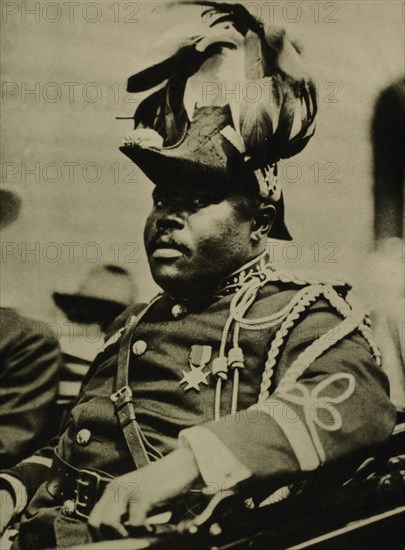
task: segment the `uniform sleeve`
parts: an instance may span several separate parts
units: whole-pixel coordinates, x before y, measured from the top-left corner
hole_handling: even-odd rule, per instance
[[[7,468],[27,456],[46,442],[50,436],[50,429],[55,430],[52,411],[55,404],[58,377],[60,365],[60,353],[57,341],[52,337],[43,333],[21,320],[20,327],[13,327],[12,336],[2,333],[3,343],[1,358],[0,419],[0,468]],[[7,328],[11,333],[11,327]],[[15,322],[20,323],[17,318]]]
[[[218,421],[207,422],[203,426],[213,432],[241,464],[245,465],[256,480],[273,482],[279,480],[281,484],[302,477],[302,473],[313,471],[322,465],[336,460],[351,453],[382,442],[390,436],[395,422],[395,410],[388,397],[388,384],[385,376],[374,360],[368,343],[360,334],[354,333],[341,339],[339,334],[342,319],[325,306],[308,312],[305,319],[292,330],[281,352],[272,385],[276,390],[268,392],[268,398],[236,414],[223,417]],[[303,369],[298,377],[292,375],[313,348],[312,344],[323,339],[332,338],[328,349]]]
[[[54,449],[58,441],[58,437],[53,437],[46,446],[40,449],[13,467],[0,472],[0,487],[9,491],[13,496],[15,503],[15,512],[18,513],[24,509],[26,504],[31,500],[37,490],[48,478],[54,455]]]

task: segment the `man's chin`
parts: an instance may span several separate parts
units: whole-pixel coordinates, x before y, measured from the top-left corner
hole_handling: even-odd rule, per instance
[[[150,260],[150,265],[152,276],[157,285],[159,286],[172,297],[180,299],[182,298],[188,300],[197,298],[200,293],[202,295],[209,291],[209,286],[207,278],[204,274],[187,271],[181,263],[173,262],[172,264],[164,263],[159,264]]]
[[[173,289],[181,288],[183,285],[188,286],[187,278],[184,274],[184,270],[177,264],[182,263],[178,260],[166,261],[159,261],[150,258],[149,263],[153,279],[162,289],[172,294]]]

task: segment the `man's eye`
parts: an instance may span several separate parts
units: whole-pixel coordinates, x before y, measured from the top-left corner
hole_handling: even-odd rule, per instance
[[[153,203],[156,208],[164,208],[167,204],[167,200],[161,197],[154,197]]]
[[[200,197],[195,197],[192,201],[193,206],[197,208],[202,208],[206,207],[211,204],[212,201],[210,200],[208,196],[198,196]]]

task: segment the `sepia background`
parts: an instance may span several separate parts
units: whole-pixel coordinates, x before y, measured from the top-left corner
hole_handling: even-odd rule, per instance
[[[178,10],[164,10],[162,2],[118,2],[104,0],[96,2],[2,2],[2,36],[1,40],[2,92],[1,114],[2,186],[16,191],[24,201],[19,219],[2,232],[1,281],[1,304],[16,307],[22,314],[51,321],[57,315],[50,295],[54,289],[74,291],[86,272],[97,263],[118,263],[134,274],[142,301],[151,296],[157,289],[150,277],[142,242],[143,225],[151,204],[151,183],[117,150],[125,133],[132,128],[131,120],[117,120],[116,117],[131,117],[139,99],[125,92],[126,78],[145,65],[150,48],[171,24],[188,22],[200,15],[201,7],[183,9],[181,21]],[[284,184],[288,225],[296,244],[274,243],[270,246],[275,262],[285,270],[323,271],[329,275],[364,283],[364,261],[372,245],[372,167],[370,124],[374,104],[381,90],[404,73],[404,23],[403,2],[386,0],[300,1],[291,2],[280,0],[276,2],[244,2],[252,13],[287,28],[290,35],[301,44],[318,87],[319,111],[316,134],[303,153],[281,165],[281,178]]]

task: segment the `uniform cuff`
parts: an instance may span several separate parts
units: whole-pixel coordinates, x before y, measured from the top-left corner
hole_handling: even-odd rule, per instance
[[[193,453],[201,475],[206,485],[205,493],[213,494],[219,491],[225,491],[229,489],[252,476],[252,472],[236,458],[234,454],[225,446],[215,434],[208,429],[201,426],[197,426],[181,431],[179,435],[179,443],[180,447],[189,447]]]
[[[276,422],[283,432],[287,439],[291,447],[300,466],[301,471],[308,472],[317,469],[321,464],[318,453],[306,426],[297,413],[296,409],[282,401],[270,398],[264,402],[256,404],[248,409],[257,411],[258,406],[260,411],[266,413]]]
[[[10,489],[15,505],[14,512],[16,515],[23,511],[27,503],[28,498],[27,491],[23,483],[17,478],[5,473],[0,474],[0,479],[3,484],[4,481],[7,485],[7,490]]]

